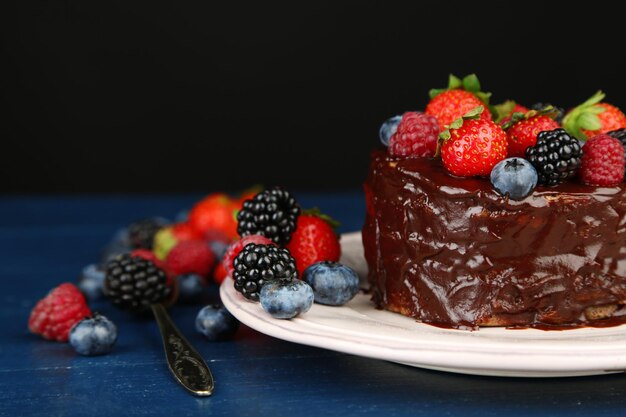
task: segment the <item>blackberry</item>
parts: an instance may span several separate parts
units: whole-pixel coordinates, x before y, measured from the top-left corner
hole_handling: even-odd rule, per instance
[[[243,207],[237,215],[238,225],[237,231],[241,237],[254,234],[265,236],[280,245],[286,244],[291,240],[291,236],[296,227],[296,222],[300,209],[294,197],[291,196],[289,192],[278,187],[274,187],[266,190],[258,194],[251,199],[244,202]]]
[[[559,128],[551,131],[544,131],[539,133],[537,137],[537,141],[535,145],[527,148],[526,153],[526,159],[536,168],[538,175],[538,184],[548,186],[554,186],[572,177],[576,174],[576,170],[580,167],[582,152],[581,147],[577,139],[571,136],[563,129]]]
[[[131,224],[128,229],[129,240],[133,249],[153,249],[153,242],[155,234],[161,229],[167,225],[167,221],[159,218],[153,218],[149,219],[144,219]]]
[[[612,137],[618,139],[622,144],[625,150],[625,155],[626,153],[626,128],[622,128],[620,129],[608,132],[607,134]]]
[[[121,308],[137,311],[143,311],[148,309],[150,305],[164,301],[170,295],[171,289],[166,283],[166,276],[164,271],[148,260],[137,257],[133,257],[129,254],[123,254],[109,261],[106,268],[106,275],[103,288],[103,293],[112,303]]]
[[[563,117],[564,119],[565,112],[563,108],[552,105],[548,103],[544,103],[538,102],[540,103],[536,103],[531,106],[531,110],[541,110],[548,106],[552,106],[555,109],[556,115],[554,118],[555,121],[562,125]]]
[[[283,249],[272,245],[267,245],[250,243],[243,248],[233,261],[234,270],[233,275],[235,289],[249,299],[255,301],[259,301],[259,293],[264,284],[268,281],[280,278],[290,280],[297,278],[297,272],[295,260],[287,249]]]

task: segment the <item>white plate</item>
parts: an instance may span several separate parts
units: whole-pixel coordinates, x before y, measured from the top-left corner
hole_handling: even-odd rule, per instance
[[[271,336],[289,341],[352,354],[396,362],[418,367],[468,374],[501,376],[544,377],[596,375],[626,371],[626,325],[607,328],[584,328],[560,331],[545,331],[533,329],[514,330],[503,328],[482,328],[476,331],[444,329],[416,322],[412,319],[398,314],[375,309],[368,295],[360,294],[345,306],[333,307],[315,304],[307,313],[290,320],[274,319],[263,311],[259,303],[250,302],[234,290],[232,279],[227,278],[220,290],[222,301],[231,313],[249,327]],[[342,235],[343,262],[353,267],[363,278],[367,269],[364,259],[360,233]]]

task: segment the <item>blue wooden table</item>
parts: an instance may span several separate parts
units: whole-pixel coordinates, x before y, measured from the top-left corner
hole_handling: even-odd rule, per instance
[[[97,197],[3,197],[0,201],[0,324],[0,416],[141,416],[145,415],[182,416],[320,416],[328,414],[375,416],[460,416],[623,415],[626,408],[626,375],[561,379],[512,379],[468,376],[430,371],[294,344],[269,337],[243,326],[233,342],[207,343],[192,327],[199,305],[176,306],[170,313],[180,329],[207,360],[216,378],[216,392],[209,398],[193,398],[174,382],[167,369],[157,328],[152,319],[132,317],[102,302],[91,305],[118,323],[120,333],[118,343],[111,355],[93,358],[77,356],[69,345],[45,341],[28,333],[27,322],[30,309],[49,289],[64,281],[75,281],[82,267],[98,259],[98,253],[116,229],[140,218],[158,215],[172,218],[181,208],[188,207],[201,196]],[[303,206],[318,206],[342,222],[343,232],[360,229],[364,211],[361,194],[357,192],[325,195],[302,194],[298,196]]]

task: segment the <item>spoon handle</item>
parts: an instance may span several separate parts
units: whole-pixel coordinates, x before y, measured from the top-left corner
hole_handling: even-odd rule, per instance
[[[182,335],[176,327],[169,316],[165,308],[162,304],[153,304],[152,309],[162,337],[167,363],[171,372],[179,383],[193,394],[199,396],[210,396],[214,389],[214,382],[213,377],[208,367],[202,357]]]

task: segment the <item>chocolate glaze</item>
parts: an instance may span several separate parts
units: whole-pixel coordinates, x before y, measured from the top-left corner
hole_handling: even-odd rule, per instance
[[[362,233],[373,299],[377,306],[411,316],[425,323],[454,328],[475,328],[480,325],[545,326],[579,325],[587,322],[584,312],[587,307],[614,304],[622,305],[626,300],[626,185],[611,187],[590,187],[573,181],[553,188],[538,187],[530,196],[519,202],[497,195],[487,179],[451,177],[438,161],[424,158],[394,158],[381,151],[374,151],[365,186],[367,213]],[[626,322],[624,311],[619,308],[610,321],[614,325]]]

